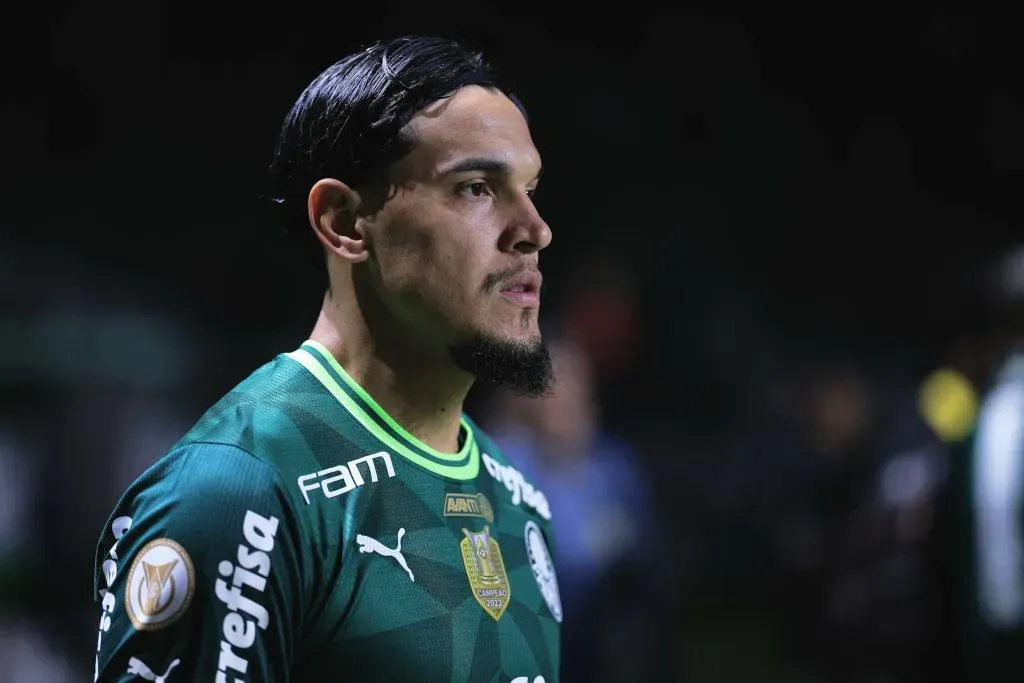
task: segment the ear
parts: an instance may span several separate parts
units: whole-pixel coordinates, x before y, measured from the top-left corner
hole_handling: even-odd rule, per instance
[[[308,210],[309,218],[318,238],[326,249],[353,264],[367,260],[369,253],[366,237],[358,212],[361,201],[360,194],[341,181],[330,178],[325,178],[316,182],[310,191],[308,198]]]

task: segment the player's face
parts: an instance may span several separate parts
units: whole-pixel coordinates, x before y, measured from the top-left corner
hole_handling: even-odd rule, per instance
[[[551,241],[551,232],[534,205],[532,197],[542,165],[522,112],[503,94],[471,85],[421,111],[408,125],[415,147],[393,169],[394,194],[373,220],[370,237],[380,284],[395,311],[446,345],[456,345],[478,336],[504,343],[539,343],[540,274],[537,255]]]

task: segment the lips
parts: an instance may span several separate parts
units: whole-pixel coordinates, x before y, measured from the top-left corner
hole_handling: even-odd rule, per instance
[[[542,277],[539,271],[526,271],[510,278],[501,285],[500,293],[503,298],[518,305],[531,308],[539,306]]]
[[[520,274],[510,279],[503,284],[501,289],[502,293],[506,292],[523,293],[535,293],[539,294],[542,281],[542,275],[537,271],[530,271]]]

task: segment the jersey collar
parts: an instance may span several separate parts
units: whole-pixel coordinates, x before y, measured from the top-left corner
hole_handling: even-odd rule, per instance
[[[417,465],[442,476],[458,480],[474,479],[479,471],[480,461],[479,448],[474,435],[474,431],[464,416],[461,418],[462,446],[457,453],[445,453],[435,450],[416,438],[395,421],[362,387],[358,385],[323,345],[308,339],[299,349],[285,355],[303,366],[327,389],[349,414],[376,438],[395,452]]]

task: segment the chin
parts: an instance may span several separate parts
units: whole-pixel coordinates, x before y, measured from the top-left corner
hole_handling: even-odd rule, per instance
[[[540,346],[543,342],[542,336],[539,330],[534,329],[532,330],[502,330],[475,336],[485,336],[499,343],[529,347]]]
[[[470,373],[483,382],[508,389],[516,394],[536,397],[548,395],[553,383],[553,369],[550,353],[539,331],[528,332],[522,331],[517,334],[490,333],[479,329],[461,343],[450,347],[449,351],[457,366]]]
[[[542,336],[536,314],[531,312],[512,320],[502,320],[500,324],[490,325],[482,325],[470,331],[470,336],[477,336],[482,335],[498,340],[502,340],[515,343],[538,342]]]

